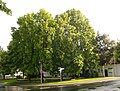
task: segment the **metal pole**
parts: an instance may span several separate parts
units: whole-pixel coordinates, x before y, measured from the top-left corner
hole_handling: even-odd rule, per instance
[[[114,68],[113,70],[114,72],[114,78],[116,75],[116,61],[115,54],[116,50],[114,46],[114,49],[113,58],[114,66],[113,64]],[[115,42],[115,47],[117,45]]]
[[[40,74],[41,72],[41,83],[43,83],[42,78],[43,80],[42,75],[43,75],[42,70],[42,64],[41,62],[41,67],[40,72],[41,70]]]
[[[62,69],[60,72],[60,81],[62,81]]]

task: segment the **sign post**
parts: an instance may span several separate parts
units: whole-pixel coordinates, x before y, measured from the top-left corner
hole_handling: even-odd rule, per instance
[[[43,75],[44,71],[42,69],[42,65],[41,63],[40,73],[41,79],[41,83],[43,83]]]
[[[40,82],[43,83],[43,75],[44,71],[42,69],[42,63],[40,61],[39,64],[41,63],[40,67],[41,65],[40,70]]]
[[[58,67],[58,68],[60,72],[60,81],[62,81],[62,70],[64,70],[64,68]]]

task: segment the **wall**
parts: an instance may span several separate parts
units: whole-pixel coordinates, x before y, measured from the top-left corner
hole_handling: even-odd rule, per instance
[[[112,64],[110,65],[105,65],[104,68],[104,73],[106,69],[107,72],[109,77],[110,76],[120,76],[120,64]]]

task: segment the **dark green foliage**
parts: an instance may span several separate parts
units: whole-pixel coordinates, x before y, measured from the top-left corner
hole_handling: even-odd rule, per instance
[[[2,2],[2,0],[0,0],[0,10],[4,12],[9,15],[12,15],[12,11],[7,7],[5,2]]]
[[[108,36],[108,35],[105,34],[101,35],[98,33],[96,38],[97,42],[96,52],[99,56],[99,64],[103,66],[104,65],[110,62],[110,61],[113,57],[114,51],[115,41],[111,41]]]
[[[10,64],[11,64],[9,60],[8,52],[4,51],[1,47],[0,49],[0,73],[4,74],[3,75],[3,79],[5,79],[5,75],[10,74],[11,73],[11,69]]]
[[[115,57],[115,63],[120,63],[120,42],[118,41],[116,46],[115,49],[114,53]]]

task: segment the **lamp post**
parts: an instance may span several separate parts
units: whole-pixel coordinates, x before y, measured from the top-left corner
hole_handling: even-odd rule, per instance
[[[64,68],[58,67],[58,68],[60,72],[60,81],[62,81],[62,70],[64,70]]]

